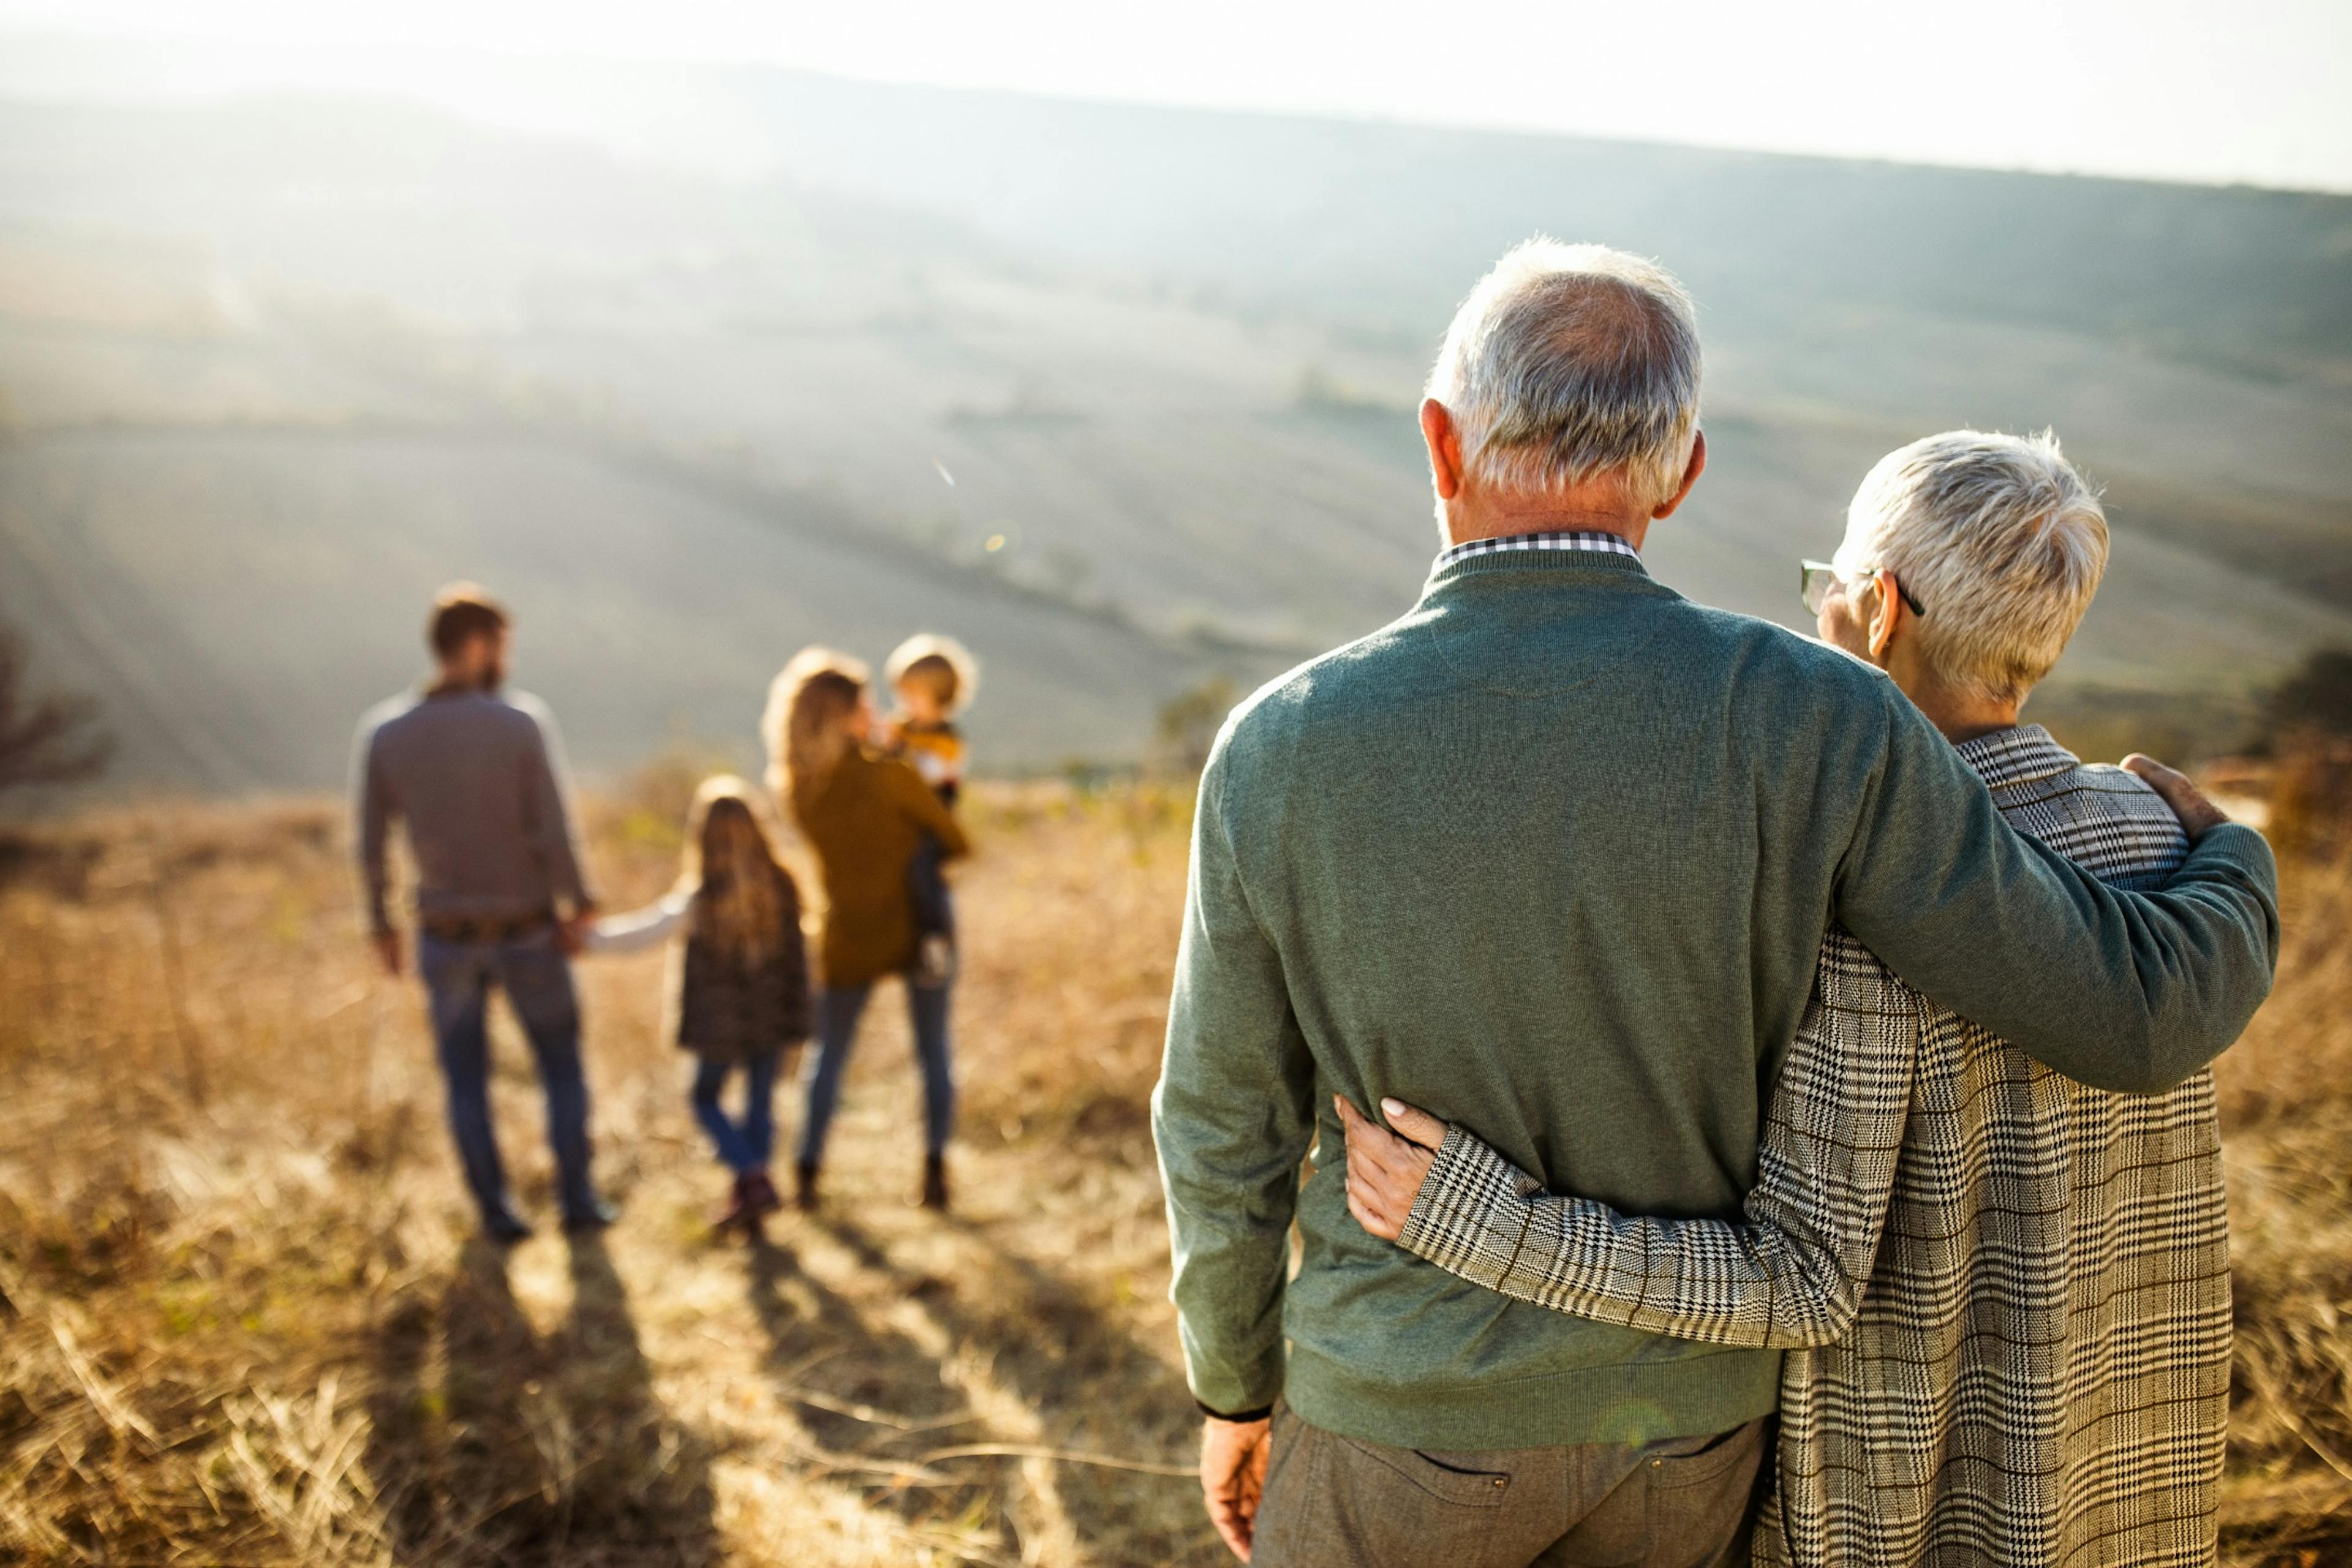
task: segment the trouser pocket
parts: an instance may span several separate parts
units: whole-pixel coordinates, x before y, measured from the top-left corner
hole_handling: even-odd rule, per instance
[[[1460,1453],[1392,1447],[1343,1436],[1292,1417],[1278,1421],[1252,1568],[1360,1568],[1368,1564],[1427,1563],[1435,1568],[1521,1568],[1558,1532],[1556,1521],[1547,1527],[1539,1481],[1519,1474],[1521,1451]]]
[[[1333,1440],[1348,1450],[1364,1479],[1386,1490],[1387,1481],[1377,1472],[1385,1471],[1428,1500],[1453,1506],[1474,1509],[1493,1509],[1504,1504],[1513,1479],[1507,1471],[1484,1468],[1495,1461],[1488,1456],[1473,1453],[1439,1453],[1373,1445],[1335,1436]],[[1363,1466],[1375,1467],[1370,1471],[1360,1471]]]
[[[1708,1568],[1748,1562],[1747,1545],[1752,1524],[1759,1471],[1769,1447],[1775,1422],[1768,1416],[1727,1432],[1699,1437],[1673,1439],[1648,1447],[1642,1462],[1650,1484],[1647,1503],[1649,1553],[1644,1562],[1658,1568]]]

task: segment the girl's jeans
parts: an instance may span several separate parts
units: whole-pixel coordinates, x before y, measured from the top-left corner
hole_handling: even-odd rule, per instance
[[[780,1059],[777,1052],[764,1052],[739,1061],[709,1058],[699,1058],[689,1091],[694,1112],[714,1144],[719,1159],[740,1175],[767,1168],[773,1144],[772,1094]],[[746,1100],[740,1120],[731,1119],[719,1101],[727,1081],[738,1066],[745,1071]]]
[[[855,1042],[858,1024],[872,992],[870,986],[823,990],[817,997],[819,1044],[806,1077],[806,1108],[798,1156],[800,1165],[812,1168],[821,1163],[830,1121],[837,1106],[842,1077]],[[911,1026],[923,1079],[927,1154],[943,1152],[951,1130],[954,1107],[949,1031],[949,988],[919,986],[909,982],[906,987]]]

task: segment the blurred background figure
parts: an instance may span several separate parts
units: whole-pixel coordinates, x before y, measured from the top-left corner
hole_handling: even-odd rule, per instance
[[[885,727],[885,751],[912,765],[950,812],[958,803],[966,766],[966,743],[955,720],[968,708],[977,689],[978,667],[967,649],[951,637],[920,633],[901,644],[886,661],[885,673],[898,704]],[[944,846],[926,832],[908,872],[919,931],[916,979],[924,985],[945,986],[952,977],[955,961],[953,908],[944,871]]]
[[[716,1220],[719,1231],[751,1230],[781,1204],[770,1170],[774,1129],[772,1098],[777,1077],[809,1034],[810,993],[799,890],[765,824],[764,808],[747,783],[732,774],[708,779],[698,791],[688,825],[684,867],[674,891],[648,909],[599,921],[585,942],[591,952],[628,952],[653,947],[684,934],[672,980],[673,1030],[677,1046],[697,1058],[688,1094],[695,1114],[734,1178],[730,1196]],[[721,1102],[728,1082],[740,1068],[744,1080],[744,1110],[732,1117]]]
[[[952,1128],[954,1095],[949,1030],[949,984],[918,976],[919,925],[910,874],[927,837],[949,860],[969,853],[970,845],[951,814],[912,766],[876,752],[867,743],[877,728],[864,663],[830,649],[812,647],[796,655],[772,684],[763,727],[770,757],[769,778],[814,855],[822,889],[817,1053],[806,1077],[806,1107],[796,1167],[798,1203],[814,1209],[826,1138],[860,1019],[876,983],[893,974],[903,979],[923,1082],[925,1152],[920,1199],[927,1207],[942,1210],[950,1201],[944,1153]]]
[[[452,583],[436,596],[426,631],[437,672],[421,692],[392,699],[370,712],[360,728],[353,773],[365,921],[386,973],[403,973],[403,942],[387,910],[391,826],[403,823],[416,869],[416,955],[446,1084],[449,1121],[485,1232],[497,1241],[517,1241],[530,1230],[509,1205],[488,1105],[488,1001],[492,990],[503,990],[523,1027],[543,1087],[565,1227],[601,1227],[615,1215],[590,1185],[589,1097],[580,1054],[580,1016],[567,958],[595,907],[574,840],[553,716],[532,696],[503,691],[510,624],[506,609],[474,583]]]

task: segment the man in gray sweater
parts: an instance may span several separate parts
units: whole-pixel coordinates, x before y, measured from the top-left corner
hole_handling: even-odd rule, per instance
[[[1824,930],[1839,921],[1914,986],[2086,1083],[2138,1092],[2178,1082],[2227,1047],[2267,994],[2276,943],[2275,869],[2258,835],[2214,826],[2161,892],[2123,894],[2015,834],[1936,728],[1875,668],[1768,624],[1694,605],[1648,576],[1638,553],[1651,523],[1674,512],[1705,468],[1696,329],[1687,296],[1656,266],[1603,248],[1534,242],[1507,255],[1461,309],[1422,405],[1445,544],[1419,603],[1398,622],[1275,680],[1230,718],[1202,777],[1186,915],[1154,1121],[1175,1248],[1174,1293],[1192,1391],[1206,1410],[1202,1477],[1213,1519],[1237,1553],[1264,1564],[1604,1563],[1692,1565],[1735,1560],[1777,1390],[1777,1352],[1726,1349],[1559,1315],[1477,1289],[1367,1234],[1348,1212],[1335,1094],[1367,1107],[1391,1096],[1468,1125],[1547,1185],[1652,1215],[1734,1218],[1755,1179],[1759,1118],[1803,1009]]]
[[[530,1232],[509,1205],[489,1111],[487,1005],[491,989],[503,989],[525,1031],[541,1079],[566,1228],[603,1226],[614,1215],[590,1185],[589,1100],[581,1058],[579,1014],[568,961],[578,928],[594,910],[572,834],[553,718],[535,697],[502,691],[510,626],[505,610],[476,585],[457,583],[441,591],[427,626],[438,674],[422,692],[394,699],[372,710],[361,725],[354,763],[354,794],[367,921],[383,964],[395,976],[403,970],[402,941],[387,911],[389,830],[395,817],[404,823],[416,870],[417,966],[425,986],[455,1141],[487,1234],[506,1242]]]

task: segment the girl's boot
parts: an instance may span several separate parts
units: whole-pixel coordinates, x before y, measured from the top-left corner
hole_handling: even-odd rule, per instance
[[[715,1229],[722,1233],[746,1226],[756,1214],[751,1200],[750,1177],[740,1173],[734,1178],[729,1201],[715,1222]]]
[[[782,1207],[782,1200],[767,1170],[763,1168],[747,1173],[744,1179],[746,1185],[746,1200],[753,1215],[765,1215]]]

